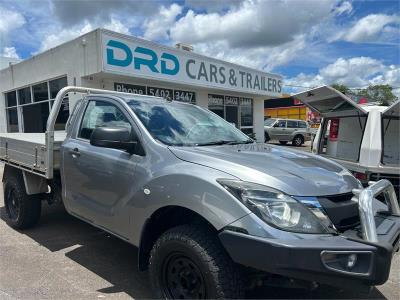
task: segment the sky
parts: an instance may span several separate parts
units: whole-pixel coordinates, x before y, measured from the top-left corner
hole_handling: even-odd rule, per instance
[[[294,92],[311,87],[335,83],[345,84],[352,88],[362,88],[372,84],[389,84],[396,88],[400,86],[400,0],[385,1],[317,0],[183,0],[179,1],[141,0],[90,0],[86,1],[66,0],[0,0],[0,56],[25,59],[99,27],[105,28],[172,46],[179,42],[191,44],[196,52],[268,72],[281,74],[284,78],[285,92]],[[395,93],[400,96],[400,89],[396,89]]]

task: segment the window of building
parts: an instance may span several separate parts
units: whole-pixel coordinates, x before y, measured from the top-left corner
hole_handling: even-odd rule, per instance
[[[253,99],[247,98],[241,98],[240,102],[241,120],[241,127],[248,126],[253,126]]]
[[[16,91],[10,91],[12,92],[5,93],[5,101],[6,107],[12,107],[17,105],[16,96]]]
[[[50,98],[53,99],[55,98],[57,94],[63,87],[67,86],[67,77],[61,77],[63,78],[56,79],[49,82],[50,92]]]
[[[249,98],[241,98],[233,96],[228,96],[212,94],[208,94],[208,107],[210,110],[226,120],[231,123],[234,123],[236,127],[240,128],[244,133],[249,134],[253,134],[253,99]]]
[[[24,87],[26,88],[19,89],[18,92],[18,104],[21,105],[31,103],[31,91],[30,87]]]
[[[21,122],[21,127],[24,132],[45,132],[47,121],[52,103],[56,95],[60,89],[67,85],[67,77],[63,77],[29,86],[5,93],[5,105],[7,109],[6,113],[7,119],[7,128],[9,132],[18,132],[18,115],[20,116]],[[68,97],[65,97],[61,106],[61,108],[56,120],[55,130],[64,130],[69,116],[69,101]]]
[[[26,105],[22,107],[23,121],[23,125],[24,132],[29,133],[46,132],[46,125],[49,114],[49,103],[47,102],[31,105]]]
[[[17,132],[19,131],[18,122],[18,114],[17,109],[15,106],[14,108],[10,108],[6,109],[7,125],[7,131],[10,132]]]
[[[210,94],[208,96],[208,108],[213,112],[219,116],[223,118],[225,118],[224,107],[224,96],[220,95]]]
[[[55,130],[64,130],[65,128],[65,124],[67,123],[69,116],[69,98],[67,97],[65,97],[61,105],[56,121],[55,126]],[[55,101],[51,101],[51,107],[53,106],[54,102]]]
[[[44,82],[39,84],[33,85],[33,98],[34,102],[49,100],[48,82]]]

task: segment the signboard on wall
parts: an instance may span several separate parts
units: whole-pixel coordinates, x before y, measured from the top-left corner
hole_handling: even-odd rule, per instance
[[[172,99],[178,101],[190,103],[195,104],[196,102],[196,93],[192,91],[187,91],[175,89],[171,89],[158,87],[139,85],[120,83],[114,82],[114,90],[120,92],[130,93],[160,97],[167,99]]]
[[[132,37],[116,34],[102,30],[102,52],[103,70],[106,72],[128,75],[133,77],[153,79],[205,87],[216,88],[234,91],[251,93],[260,95],[273,96],[280,96],[282,93],[282,77],[277,75],[267,73],[196,54],[192,52],[180,50],[160,45],[144,40]]]
[[[224,97],[223,95],[209,94],[208,95],[208,106],[223,106],[224,104]]]
[[[239,97],[231,96],[225,96],[225,105],[230,105],[235,106],[239,105]]]

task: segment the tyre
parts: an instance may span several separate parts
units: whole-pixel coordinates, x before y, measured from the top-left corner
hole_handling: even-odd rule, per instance
[[[270,141],[270,137],[268,133],[269,132],[265,132],[264,137],[265,137],[264,141],[265,143],[269,141]]]
[[[27,195],[25,190],[25,186],[23,181],[22,176],[10,176],[8,179],[7,177],[3,187],[4,193],[4,197],[6,216],[6,220],[9,225],[14,228],[19,229],[25,229],[34,226],[39,221],[41,213],[41,201],[38,195]]]
[[[183,225],[169,230],[160,236],[151,250],[150,257],[149,271],[152,288],[156,298],[182,299],[229,298],[243,298],[243,286],[238,268],[225,251],[219,241],[215,233],[205,227],[190,225]]]
[[[287,141],[280,141],[278,142],[282,145],[286,145],[287,143]]]
[[[304,145],[304,139],[302,135],[297,135],[293,138],[292,143],[292,145],[298,147],[302,146],[303,143]]]

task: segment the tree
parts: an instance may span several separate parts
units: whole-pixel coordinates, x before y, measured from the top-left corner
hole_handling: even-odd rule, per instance
[[[344,94],[350,94],[351,92],[350,88],[345,85],[337,83],[333,84],[330,86],[335,89]]]
[[[360,97],[364,97],[370,102],[377,102],[381,105],[388,106],[398,99],[393,93],[392,91],[392,87],[389,85],[371,85],[365,89],[363,89],[358,92],[358,96]]]

